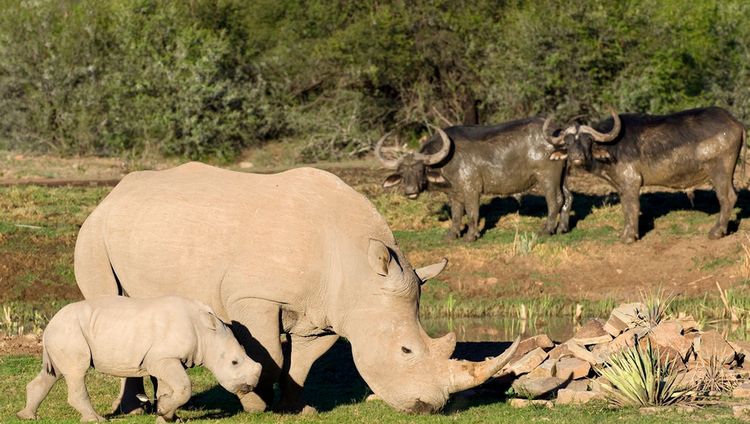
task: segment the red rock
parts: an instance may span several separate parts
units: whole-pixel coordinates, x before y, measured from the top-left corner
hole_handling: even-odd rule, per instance
[[[564,385],[565,379],[555,377],[537,378],[529,378],[527,375],[514,381],[512,385],[515,392],[524,397],[531,398],[537,398],[552,395]]]
[[[625,324],[630,328],[632,328],[639,324],[644,318],[642,311],[646,311],[646,306],[641,303],[637,302],[633,303],[622,304],[613,310],[610,316],[615,317]]]
[[[578,379],[587,377],[591,369],[591,366],[589,362],[577,358],[569,357],[566,357],[559,359],[556,365],[556,377],[564,379]]]
[[[522,340],[519,344],[515,354],[510,358],[510,364],[519,360],[528,353],[538,348],[547,349],[552,349],[555,345],[553,341],[546,335],[542,334]]]
[[[565,387],[565,389],[570,390],[577,391],[581,391],[585,392],[589,390],[589,382],[586,378],[582,380],[574,380],[569,382]]]
[[[565,344],[560,344],[548,352],[549,357],[553,359],[558,359],[562,357],[570,356],[574,356],[572,352],[569,350],[567,345]]]
[[[556,365],[557,360],[555,359],[549,358],[546,360],[527,375],[530,378],[539,378],[552,377],[555,375]]]
[[[580,346],[576,343],[571,340],[565,343],[571,353],[577,358],[585,361],[593,365],[597,363],[596,359],[593,354],[583,347]]]
[[[573,341],[582,346],[592,345],[611,341],[612,337],[608,332],[603,329],[603,324],[598,320],[590,320],[578,330],[573,338]]]
[[[509,370],[518,376],[532,371],[547,359],[548,355],[543,349],[539,347],[529,352],[516,362],[511,364]]]
[[[645,335],[646,331],[645,329],[628,329],[620,335],[613,340],[609,345],[609,349],[610,353],[615,353],[625,348],[632,347],[634,346],[636,338],[641,339]]]
[[[613,337],[617,337],[619,335],[624,331],[628,329],[628,325],[624,322],[615,316],[610,316],[609,320],[604,324],[603,329],[604,330]]]
[[[652,328],[648,336],[653,344],[663,349],[668,348],[676,351],[682,360],[686,360],[693,347],[692,342],[682,335],[682,327],[677,321],[665,321]]]
[[[539,400],[519,399],[511,399],[510,403],[511,407],[516,408],[524,408],[534,406],[541,407],[545,407],[549,409],[553,409],[553,403],[548,400]]]
[[[557,398],[554,404],[560,405],[585,404],[597,400],[605,400],[605,396],[601,393],[586,391],[587,392],[565,389],[560,389],[557,394]]]

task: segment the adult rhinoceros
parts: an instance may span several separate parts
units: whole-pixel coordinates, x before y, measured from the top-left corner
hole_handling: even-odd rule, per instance
[[[207,302],[224,321],[231,322],[235,333],[252,358],[262,363],[263,373],[257,389],[240,399],[246,411],[264,410],[273,398],[272,384],[281,377],[282,397],[279,409],[302,411],[305,407],[299,395],[311,365],[342,335],[350,341],[356,367],[375,394],[400,411],[431,412],[443,407],[449,394],[481,384],[497,372],[513,354],[516,344],[499,357],[476,363],[448,359],[456,345],[453,333],[439,339],[430,339],[419,323],[418,310],[421,283],[441,272],[447,261],[414,270],[399,248],[386,222],[371,203],[332,174],[306,167],[272,175],[237,173],[193,162],[169,170],[136,172],[125,177],[90,215],[81,228],[75,250],[75,276],[85,298],[117,293],[139,298],[175,294]],[[280,333],[286,333],[292,348],[284,374]],[[122,406],[142,389],[142,381],[128,383]]]

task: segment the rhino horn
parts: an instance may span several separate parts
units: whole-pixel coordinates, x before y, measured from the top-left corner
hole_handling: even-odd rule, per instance
[[[476,362],[457,360],[450,360],[447,367],[448,377],[448,393],[455,393],[475,387],[483,383],[492,377],[504,367],[515,353],[520,342],[519,336],[510,347],[502,354],[494,358],[488,359],[482,362]]]

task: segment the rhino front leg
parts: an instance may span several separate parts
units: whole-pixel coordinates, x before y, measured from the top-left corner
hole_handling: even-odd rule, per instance
[[[150,374],[157,378],[158,383],[157,398],[157,415],[162,418],[156,422],[174,420],[177,409],[189,401],[191,394],[191,383],[180,360],[172,358],[165,358],[148,364],[147,369]]]
[[[290,353],[285,364],[285,372],[282,377],[281,386],[281,400],[276,409],[282,412],[300,413],[304,414],[316,412],[314,408],[305,403],[303,397],[303,386],[310,369],[315,361],[333,346],[339,335],[331,335],[308,337],[302,337],[291,334],[290,341]]]
[[[278,381],[283,361],[283,356],[280,339],[280,308],[278,304],[260,299],[241,299],[230,304],[227,308],[232,326],[232,330],[239,343],[243,346],[249,357],[261,364],[262,369],[258,385],[254,391],[240,396],[240,400],[246,412],[261,412],[266,410],[273,400],[274,393],[273,388],[274,383]]]

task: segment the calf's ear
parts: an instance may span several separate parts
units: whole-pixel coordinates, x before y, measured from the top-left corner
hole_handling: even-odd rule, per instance
[[[428,181],[433,184],[441,185],[446,186],[450,186],[450,183],[445,179],[440,171],[436,170],[428,169],[426,172],[426,176]]]
[[[374,239],[370,239],[368,249],[368,259],[370,267],[378,274],[382,276],[388,275],[389,267],[392,257],[388,248],[382,241]]]
[[[384,188],[388,188],[396,185],[400,183],[403,177],[399,174],[391,174],[393,175],[388,176],[383,183],[382,187]]]
[[[610,154],[607,150],[597,146],[592,147],[592,155],[596,160],[607,161],[611,160],[612,158]]]
[[[555,160],[553,161],[559,160],[563,160],[567,159],[567,150],[563,149],[559,149],[561,150],[556,150],[551,153],[549,157],[550,160]]]

